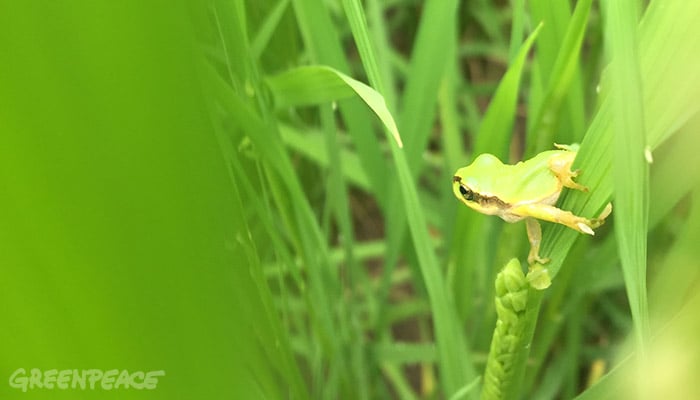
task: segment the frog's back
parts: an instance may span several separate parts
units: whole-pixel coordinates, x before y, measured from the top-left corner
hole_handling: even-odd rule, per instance
[[[549,203],[553,204],[557,199],[562,188],[562,184],[559,179],[550,168],[550,162],[554,159],[564,162],[573,161],[577,152],[565,150],[551,150],[540,153],[532,158],[518,163],[511,166],[511,173],[505,175],[502,184],[504,188],[503,195],[503,200],[510,204],[541,203]]]

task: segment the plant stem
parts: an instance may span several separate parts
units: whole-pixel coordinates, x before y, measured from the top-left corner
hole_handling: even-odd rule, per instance
[[[496,307],[498,318],[492,339],[491,346],[485,372],[481,398],[487,400],[517,399],[519,394],[518,390],[523,377],[542,298],[542,291],[532,288],[528,282],[517,259],[511,259],[496,277]]]

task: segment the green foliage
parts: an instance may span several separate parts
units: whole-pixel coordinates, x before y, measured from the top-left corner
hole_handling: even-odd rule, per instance
[[[15,6],[0,14],[2,47],[10,55],[0,66],[2,150],[2,295],[6,310],[25,310],[47,318],[33,327],[20,311],[4,311],[3,365],[13,369],[62,347],[49,361],[77,367],[92,357],[118,364],[131,362],[168,364],[168,374],[190,391],[163,388],[163,399],[189,392],[189,398],[477,399],[628,398],[650,393],[650,398],[697,398],[700,348],[693,336],[699,324],[700,159],[696,156],[700,126],[700,3],[691,1],[617,1],[526,1],[290,0],[210,1],[166,11],[147,9],[135,14],[118,5],[74,14],[50,5],[33,19]],[[557,205],[578,215],[594,217],[612,200],[614,213],[592,239],[560,225],[543,223],[541,255],[552,260],[526,277],[520,267],[529,249],[524,226],[473,212],[455,200],[450,187],[453,172],[486,151],[511,164],[552,147],[554,143],[581,143],[575,166],[588,192],[565,190]],[[135,339],[121,331],[112,348],[95,339],[131,323],[147,332]],[[75,332],[61,329],[48,339],[42,333],[60,324],[60,314],[75,322]],[[6,39],[17,32],[41,39],[25,43]],[[160,311],[134,312],[139,305],[155,303]],[[123,31],[121,22],[138,15],[139,23]],[[82,321],[107,309],[111,318]],[[232,387],[221,384],[232,375],[243,383]],[[107,281],[102,271],[118,271]],[[140,276],[135,284],[123,276]]]
[[[582,172],[579,181],[590,189],[587,193],[565,192],[558,205],[586,217],[597,215],[611,199],[614,215],[592,240],[564,227],[545,223],[541,255],[553,259],[546,267],[552,285],[543,291],[531,289],[522,318],[530,354],[520,352],[505,398],[569,398],[583,392],[589,384],[579,374],[597,365],[613,366],[630,353],[623,340],[633,329],[642,340],[637,350],[654,354],[648,334],[654,318],[667,320],[688,305],[677,292],[661,311],[647,310],[646,285],[668,288],[679,278],[688,294],[698,278],[696,261],[688,262],[670,276],[661,269],[684,235],[675,227],[694,223],[684,215],[696,203],[694,174],[678,174],[691,168],[693,156],[674,157],[698,145],[692,134],[700,85],[690,66],[698,64],[700,33],[692,18],[700,16],[700,6],[678,2],[664,7],[653,1],[641,15],[633,7],[580,1],[573,10],[563,1],[513,2],[513,8],[490,2],[454,2],[358,1],[282,0],[242,3],[232,15],[222,3],[211,9],[216,29],[210,36],[210,59],[202,68],[208,93],[213,94],[220,141],[242,190],[254,242],[295,356],[294,368],[314,398],[475,398],[496,317],[493,283],[498,269],[513,257],[525,258],[527,244],[524,228],[469,211],[453,198],[449,185],[452,172],[479,153],[490,152],[511,163],[551,147],[553,142],[582,142],[576,165]],[[612,396],[617,386],[604,384],[623,374],[613,373],[592,390]],[[645,151],[655,154],[651,168],[643,157]]]
[[[249,180],[228,174],[197,77],[196,61],[201,48],[192,29],[194,16],[181,6],[164,7],[140,2],[88,2],[71,4],[24,2],[3,2],[0,18],[0,121],[0,179],[2,187],[0,198],[1,329],[2,398],[64,399],[283,398],[304,398],[308,395],[262,266],[267,257],[262,243],[252,241],[256,228],[251,219]],[[93,390],[67,389],[49,387],[29,389],[26,394],[8,384],[9,375],[19,368],[52,371],[90,370],[165,371],[154,390],[102,389],[99,379]],[[243,82],[244,65],[236,65],[230,75]],[[273,246],[283,252],[283,243]]]
[[[290,0],[210,1],[169,8],[112,4],[73,10],[50,5],[38,9],[12,2],[0,14],[0,47],[7,56],[0,65],[1,201],[0,255],[3,308],[2,362],[5,369],[39,366],[164,365],[170,384],[153,393],[162,398],[476,399],[629,398],[700,398],[695,377],[700,373],[699,310],[700,157],[696,157],[700,127],[700,2],[666,1],[526,1]],[[553,147],[553,143],[581,143],[575,166],[588,192],[565,190],[557,205],[578,215],[594,217],[612,200],[613,214],[591,239],[563,226],[544,223],[541,255],[552,260],[524,275],[520,265],[528,250],[525,227],[473,212],[455,199],[450,186],[453,172],[486,151],[511,164]],[[55,392],[59,398],[75,398],[75,393]]]
[[[640,70],[637,31],[637,5],[635,1],[626,2],[606,2],[608,18],[606,30],[611,33],[607,36],[608,42],[607,47],[612,59],[610,70],[612,107],[617,117],[613,125],[615,129],[613,160],[613,176],[616,189],[614,196],[617,202],[625,207],[615,213],[616,237],[623,271],[638,343],[638,352],[645,354],[649,335],[649,320],[647,300],[646,269],[649,196],[648,187],[649,177],[648,162],[645,158],[646,140],[645,117]]]

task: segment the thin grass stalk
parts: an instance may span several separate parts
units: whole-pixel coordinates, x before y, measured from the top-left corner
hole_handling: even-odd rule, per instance
[[[406,214],[411,216],[408,220],[409,230],[412,236],[419,265],[426,285],[433,310],[435,322],[436,340],[440,356],[441,376],[445,392],[450,395],[458,390],[476,375],[467,361],[468,354],[461,329],[457,323],[453,305],[447,295],[444,280],[441,274],[428,232],[424,214],[421,209],[415,184],[407,159],[407,153],[391,138],[389,130],[385,130],[390,147],[398,179],[400,198]],[[369,36],[361,3],[357,0],[344,0],[343,4],[364,65],[371,83],[379,89],[384,87],[369,40]],[[402,217],[399,221],[406,221]],[[414,139],[415,135],[408,138]]]

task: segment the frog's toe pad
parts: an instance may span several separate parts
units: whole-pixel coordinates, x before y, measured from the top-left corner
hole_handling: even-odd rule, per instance
[[[577,222],[577,226],[581,232],[591,235],[595,235],[595,234],[592,228],[584,223],[583,222],[579,222],[578,224]]]
[[[598,218],[600,220],[604,220],[611,214],[613,207],[611,203],[609,202],[601,213]]]

